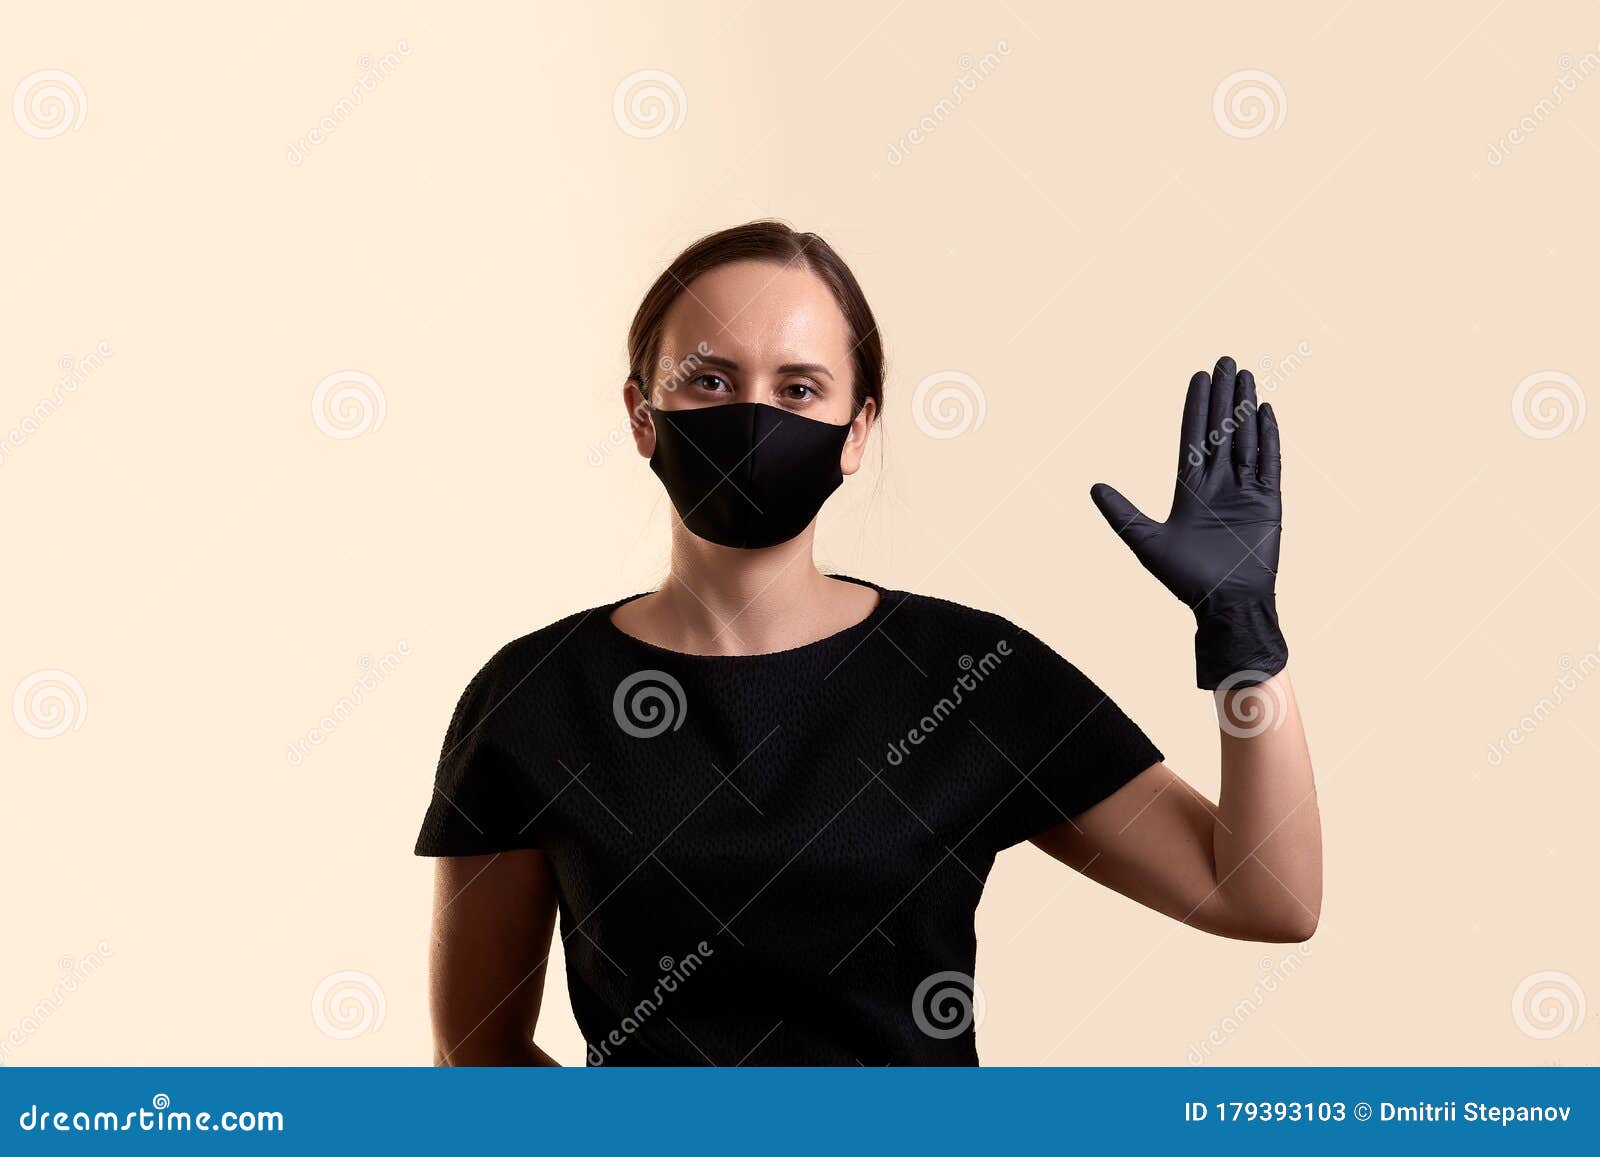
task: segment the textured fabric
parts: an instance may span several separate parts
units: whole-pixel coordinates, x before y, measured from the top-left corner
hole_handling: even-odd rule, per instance
[[[973,916],[996,853],[1082,813],[1163,756],[1091,681],[1037,638],[1002,618],[933,598],[876,588],[880,602],[863,622],[813,644],[756,657],[693,656],[658,648],[623,633],[609,619],[618,603],[577,614],[507,645],[472,679],[451,721],[416,851],[419,855],[468,855],[523,848],[543,849],[555,876],[571,1000],[593,1064],[975,1064]]]

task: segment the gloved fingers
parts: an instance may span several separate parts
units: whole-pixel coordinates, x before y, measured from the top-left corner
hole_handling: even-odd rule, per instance
[[[1137,554],[1157,524],[1147,517],[1114,488],[1104,483],[1097,483],[1091,489],[1091,498],[1107,522],[1125,543]]]
[[[1281,488],[1281,455],[1279,430],[1274,411],[1269,403],[1262,403],[1258,411],[1259,454],[1259,479],[1264,486],[1275,492]]]
[[[1241,481],[1246,481],[1256,476],[1258,464],[1258,429],[1256,384],[1250,370],[1242,370],[1237,374],[1233,418],[1235,426],[1233,438],[1233,463],[1239,473]]]
[[[1178,467],[1178,477],[1187,481],[1193,490],[1204,472],[1208,460],[1206,434],[1211,378],[1201,370],[1193,375],[1188,386],[1182,418],[1180,456]]]
[[[1224,356],[1217,362],[1212,378],[1208,412],[1208,443],[1212,449],[1210,461],[1227,466],[1231,461],[1232,428],[1236,422],[1228,420],[1232,417],[1236,378],[1236,365],[1231,357]]]

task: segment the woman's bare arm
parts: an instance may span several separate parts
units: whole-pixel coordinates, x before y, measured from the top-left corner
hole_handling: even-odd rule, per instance
[[[436,863],[430,962],[430,1001],[436,1066],[514,1065],[556,1065],[533,1041],[557,911],[554,881],[544,854],[535,850],[520,850],[492,855],[439,858]]]
[[[1260,686],[1222,694],[1219,706],[1227,723],[1221,728],[1221,804],[1205,800],[1164,764],[1154,765],[1096,806],[1034,839],[1037,846],[1085,875],[1145,905],[1203,931],[1241,939],[1280,942],[1304,941],[1314,933],[1320,915],[1322,880],[1321,830],[1311,763],[1290,679],[1285,671]]]

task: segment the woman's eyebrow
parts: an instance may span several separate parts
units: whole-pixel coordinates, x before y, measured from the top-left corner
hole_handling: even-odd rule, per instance
[[[685,363],[691,363],[699,365],[709,365],[736,371],[741,367],[735,360],[715,354],[692,353],[684,359]],[[776,368],[779,374],[793,374],[804,373],[825,376],[831,380],[834,376],[827,367],[819,363],[786,363]]]
[[[778,367],[778,372],[783,374],[794,373],[806,373],[822,375],[832,379],[833,375],[827,367],[817,363],[787,363]]]
[[[731,359],[713,354],[704,354],[695,352],[688,355],[682,360],[684,364],[707,364],[736,371],[739,367],[738,363]]]

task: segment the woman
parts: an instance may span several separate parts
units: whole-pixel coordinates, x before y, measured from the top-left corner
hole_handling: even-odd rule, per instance
[[[815,514],[844,477],[855,472],[882,404],[883,351],[870,310],[850,270],[821,238],[762,221],[709,236],[686,250],[650,289],[631,327],[624,401],[636,446],[660,478],[674,506],[670,573],[659,590],[579,613],[507,645],[473,679],[454,712],[416,852],[438,859],[431,975],[436,1064],[554,1064],[532,1041],[558,913],[573,1006],[594,1064],[976,1064],[973,1018],[959,1013],[974,981],[974,912],[995,854],[1024,840],[1134,900],[1207,932],[1250,940],[1299,941],[1313,932],[1320,903],[1320,836],[1311,771],[1273,605],[1280,516],[1278,426],[1229,358],[1189,382],[1175,502],[1166,523],[1152,522],[1104,485],[1092,497],[1143,565],[1196,612],[1198,685],[1218,691],[1222,769],[1221,804],[1208,803],[1164,765],[1161,752],[1090,680],[1029,632],[995,615],[818,571],[811,559]]]

